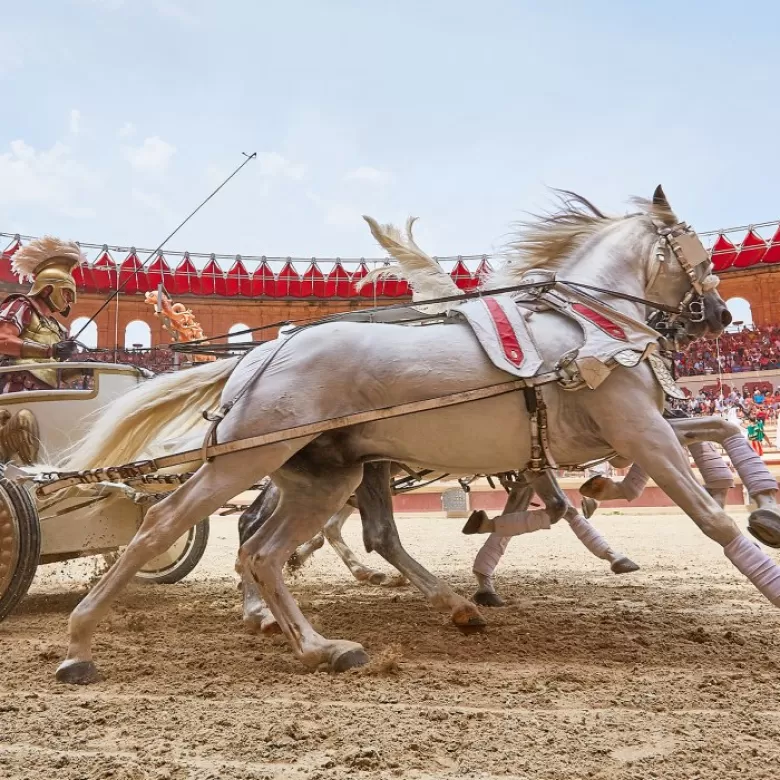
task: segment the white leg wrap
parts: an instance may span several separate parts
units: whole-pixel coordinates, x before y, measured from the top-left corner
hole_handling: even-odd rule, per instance
[[[502,536],[496,533],[492,533],[487,539],[479,551],[475,559],[473,566],[473,572],[491,578],[495,570],[509,543],[511,536]]]
[[[757,546],[746,537],[741,534],[724,548],[724,553],[738,570],[751,581],[760,592],[774,605],[780,607],[780,567]]]
[[[633,464],[627,475],[620,483],[619,488],[625,499],[630,502],[634,500],[640,496],[644,490],[649,479],[649,475],[637,464]]]
[[[544,529],[548,530],[551,526],[550,518],[545,510],[541,509],[539,510],[523,511],[497,516],[494,520],[494,532],[501,536],[513,536]]]
[[[723,445],[748,492],[752,496],[765,491],[776,491],[779,486],[762,460],[752,448],[746,438],[740,434],[735,434],[723,440]]]
[[[689,450],[701,474],[706,487],[713,490],[728,490],[735,484],[732,473],[728,466],[715,447],[709,442],[691,443]]]
[[[616,556],[605,539],[581,514],[576,514],[570,518],[567,517],[569,524],[575,534],[587,549],[597,557],[605,560],[612,561]]]

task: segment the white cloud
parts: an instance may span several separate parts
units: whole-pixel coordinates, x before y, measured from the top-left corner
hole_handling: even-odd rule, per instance
[[[122,126],[117,133],[117,137],[121,139],[126,139],[130,138],[136,134],[136,128],[134,124],[130,122],[125,122]]]
[[[80,111],[77,109],[72,109],[70,113],[69,121],[69,125],[70,133],[74,135],[78,135],[80,131],[81,115]]]
[[[101,183],[98,175],[73,158],[70,148],[58,141],[50,149],[38,151],[20,139],[10,142],[9,151],[0,154],[0,203],[17,206],[27,204],[47,206],[61,213],[82,218],[91,216],[92,210],[79,204],[79,198],[87,197],[91,200]]]
[[[124,146],[122,150],[124,156],[136,170],[144,172],[159,173],[165,171],[176,151],[176,147],[155,136],[146,138],[140,146],[136,147]]]
[[[361,166],[349,172],[345,176],[346,180],[367,182],[373,184],[383,185],[389,183],[392,178],[392,174],[383,170],[368,166]]]
[[[275,152],[268,153],[259,153],[257,159],[262,174],[268,176],[284,176],[296,180],[300,180],[305,176],[306,170],[306,166],[301,163],[293,163],[281,155]]]

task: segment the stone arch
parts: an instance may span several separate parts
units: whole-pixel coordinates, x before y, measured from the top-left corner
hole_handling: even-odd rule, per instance
[[[125,349],[151,348],[151,328],[144,320],[133,320],[126,325],[125,332],[124,345]]]
[[[97,348],[98,344],[98,333],[97,324],[93,321],[89,321],[88,317],[78,317],[70,324],[69,335],[74,338],[84,327],[84,331],[78,335],[78,340],[91,349]]]
[[[230,327],[228,331],[228,342],[236,344],[239,343],[247,343],[252,342],[252,333],[242,333],[239,331],[245,331],[250,327],[243,323],[236,323]]]
[[[741,328],[745,326],[753,326],[753,319],[752,308],[750,302],[744,298],[740,297],[731,297],[726,302],[727,308],[732,315],[733,321],[742,323],[736,327]]]

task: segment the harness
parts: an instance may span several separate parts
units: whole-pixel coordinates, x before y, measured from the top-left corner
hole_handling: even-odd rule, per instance
[[[247,438],[217,444],[217,431],[220,423],[262,375],[289,340],[311,327],[333,321],[355,319],[354,313],[329,317],[294,328],[276,344],[234,396],[214,413],[203,412],[204,418],[211,423],[200,449],[119,466],[76,472],[41,474],[38,495],[49,495],[72,485],[136,479],[163,469],[199,461],[205,463],[221,455],[255,448],[292,439],[318,435],[334,429],[412,414],[498,396],[522,389],[531,423],[531,456],[526,469],[536,472],[558,467],[551,454],[546,403],[541,389],[544,384],[558,382],[566,389],[574,389],[572,371],[573,357],[568,353],[559,359],[553,371],[491,386],[385,408],[356,413]],[[699,280],[696,269],[710,258],[694,232],[683,222],[670,227],[657,222],[658,239],[654,254],[657,263],[646,288],[651,288],[667,258],[667,249],[677,260],[692,285],[681,302],[675,307],[648,299],[579,282],[556,279],[554,274],[528,282],[503,288],[416,302],[414,309],[404,304],[365,310],[359,314],[373,322],[377,312],[405,308],[416,313],[411,319],[417,323],[446,320],[446,315],[438,314],[417,316],[419,306],[489,297],[504,293],[520,293],[520,298],[543,301],[557,310],[554,293],[568,290],[589,297],[584,291],[596,292],[640,304],[669,316],[668,321],[672,325],[686,319],[697,322],[705,318],[701,297],[717,287],[719,279],[711,273]],[[634,358],[626,356],[629,345],[614,355],[615,365],[632,366],[647,358],[663,387],[664,369],[661,359],[650,350]],[[649,327],[594,298],[594,304],[635,328],[647,331]]]

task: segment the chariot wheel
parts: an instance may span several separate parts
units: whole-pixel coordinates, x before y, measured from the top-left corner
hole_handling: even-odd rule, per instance
[[[8,479],[0,478],[0,622],[6,617],[26,594],[32,582],[39,562],[41,542],[41,535],[38,514],[31,496],[23,487]]]
[[[147,563],[136,575],[136,579],[146,583],[161,584],[172,584],[178,582],[188,575],[196,566],[204,554],[209,536],[209,522],[208,517],[197,524],[181,537],[167,550]]]

